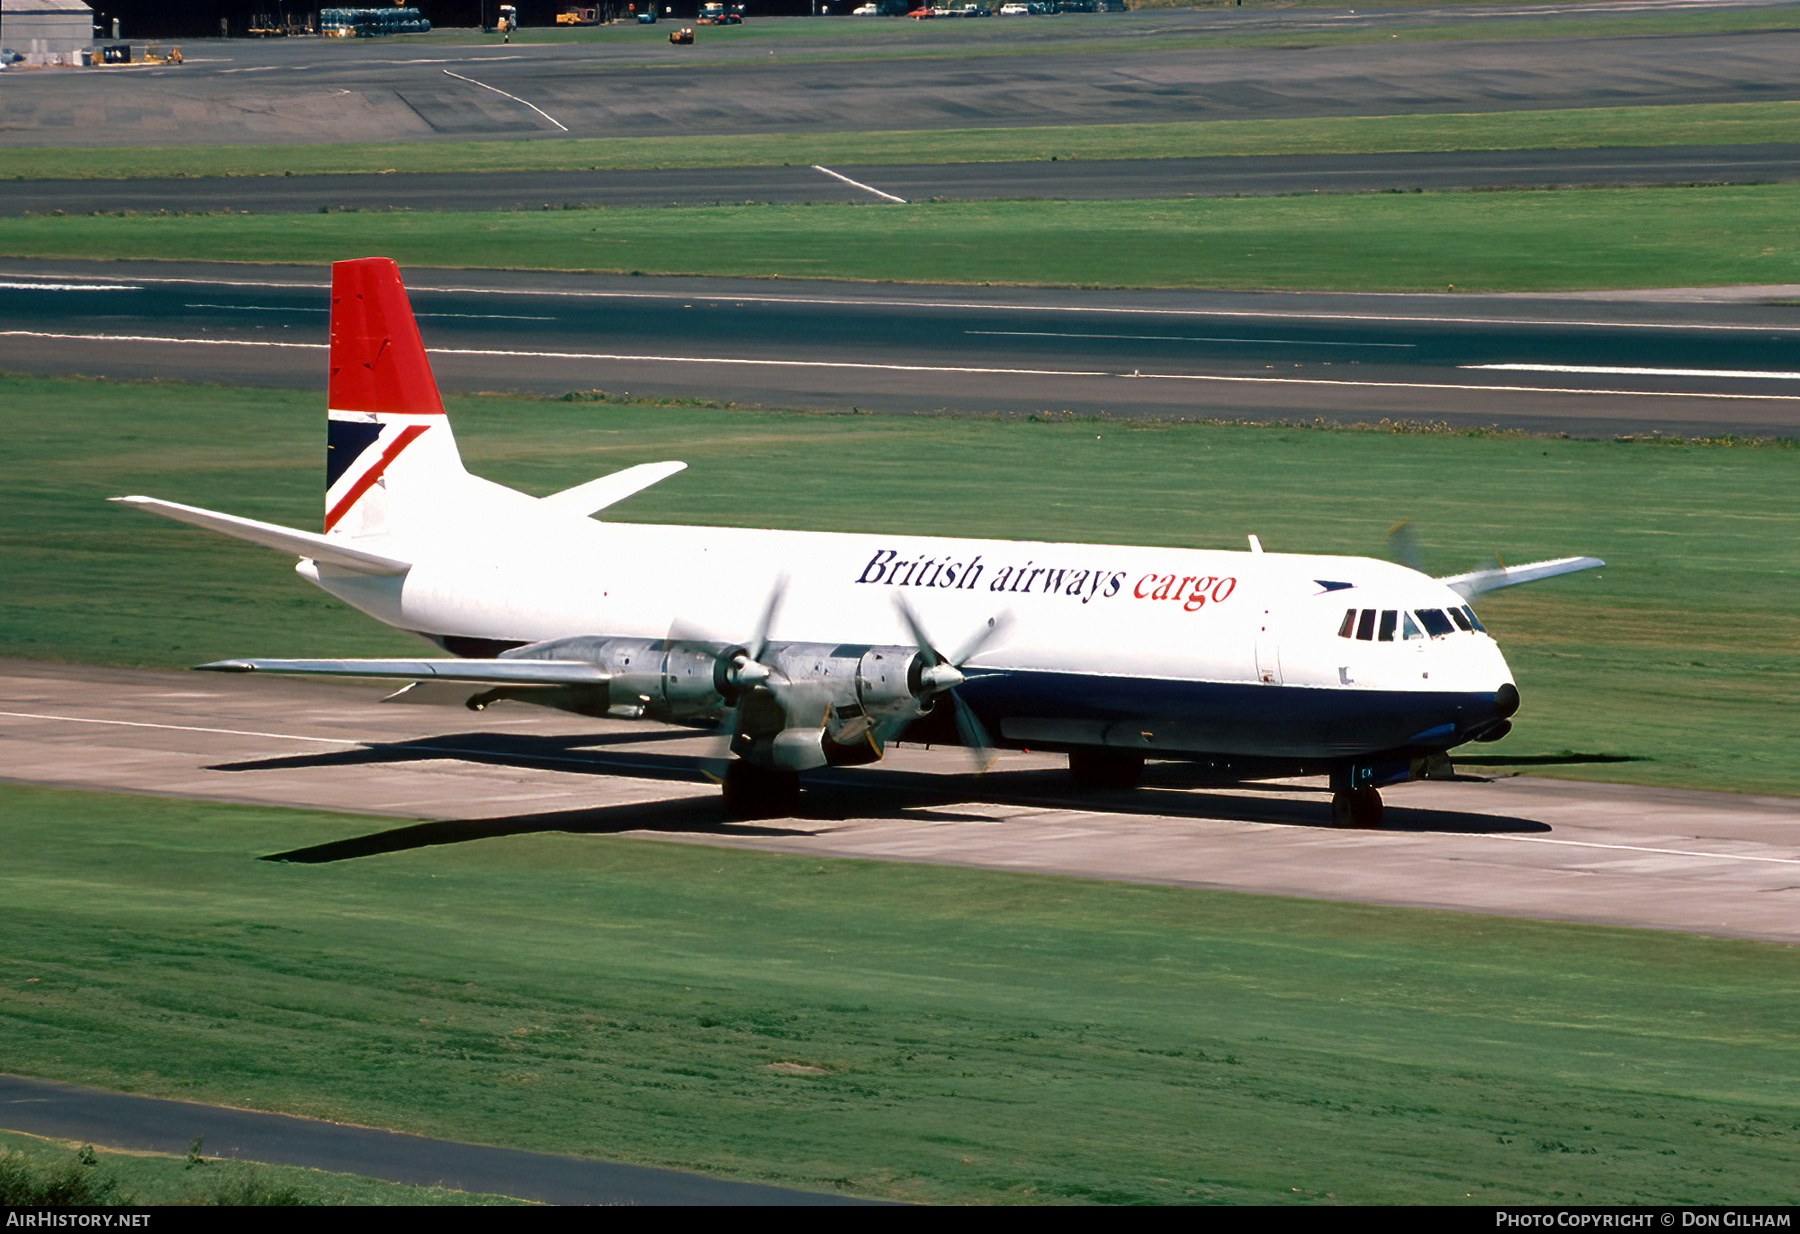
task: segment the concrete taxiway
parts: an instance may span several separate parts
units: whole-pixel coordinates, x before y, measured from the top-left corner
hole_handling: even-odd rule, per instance
[[[1763,29],[1724,32],[1549,38],[1515,37],[1521,19],[1545,28],[1593,14],[1593,5],[1460,7],[1452,15],[1421,10],[1269,11],[1168,10],[995,22],[868,23],[840,19],[787,28],[792,41],[701,34],[695,47],[670,47],[660,30],[628,30],[592,43],[483,45],[385,40],[361,44],[300,40],[185,41],[186,65],[137,72],[8,73],[0,121],[9,145],[102,146],[418,141],[999,128],[1257,118],[1458,113],[1778,100],[1800,96],[1800,32],[1791,28],[1791,4],[1710,5],[1768,10]],[[1452,21],[1474,38],[1271,47],[1206,45],[1212,36],[1384,30]]]
[[[342,840],[295,851],[273,830],[264,854],[302,863],[350,860],[515,834],[622,835],[801,854],[928,862],[1271,894],[1800,942],[1800,801],[1526,778],[1418,783],[1389,790],[1383,828],[1365,833],[1330,829],[1325,785],[1308,780],[1201,790],[1180,764],[1154,765],[1140,791],[1083,796],[1070,787],[1058,756],[1008,752],[987,775],[974,775],[963,750],[898,749],[882,765],[810,776],[799,817],[732,825],[699,767],[715,746],[710,734],[654,725],[588,720],[506,703],[476,715],[457,707],[381,705],[379,690],[310,681],[151,672],[0,661],[0,774],[16,782],[347,811],[410,821],[350,826]]]

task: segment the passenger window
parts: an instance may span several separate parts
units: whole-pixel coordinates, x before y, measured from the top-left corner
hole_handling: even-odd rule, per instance
[[[1397,627],[1397,610],[1382,610],[1378,640],[1384,642],[1393,641],[1395,631]]]
[[[1434,609],[1418,610],[1417,615],[1428,634],[1434,637],[1440,637],[1453,633],[1456,628],[1442,610]]]
[[[1359,641],[1371,641],[1374,633],[1376,610],[1362,610],[1356,637]]]
[[[1402,634],[1403,640],[1409,640],[1420,639],[1424,637],[1423,633],[1413,620],[1410,614],[1402,612],[1401,616],[1402,622]]]
[[[1347,611],[1338,632],[1338,636],[1342,638],[1352,638],[1357,617],[1357,610],[1352,609]]]

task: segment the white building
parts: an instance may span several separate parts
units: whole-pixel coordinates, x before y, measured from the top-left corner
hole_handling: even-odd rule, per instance
[[[93,15],[89,6],[81,0],[0,0],[0,47],[29,56],[47,54],[64,57],[92,46],[94,39]]]

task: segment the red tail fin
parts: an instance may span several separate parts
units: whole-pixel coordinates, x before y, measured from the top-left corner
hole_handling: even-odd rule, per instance
[[[442,402],[395,262],[377,257],[334,263],[333,268],[328,404],[331,410],[386,414],[443,414]]]

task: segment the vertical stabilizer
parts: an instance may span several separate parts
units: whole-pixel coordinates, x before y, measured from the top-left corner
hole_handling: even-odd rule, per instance
[[[463,467],[396,263],[384,257],[334,263],[330,333],[327,464],[324,530],[328,535],[358,538],[379,537],[425,523],[453,503],[470,480]]]

